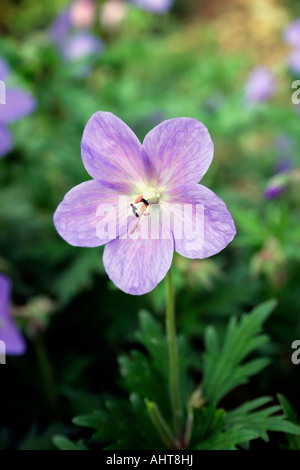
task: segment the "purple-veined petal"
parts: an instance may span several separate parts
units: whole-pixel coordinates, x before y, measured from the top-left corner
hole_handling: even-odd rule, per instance
[[[174,211],[175,227],[182,235],[181,239],[177,238],[174,232],[175,244],[175,251],[181,255],[188,258],[199,259],[207,258],[216,254],[223,250],[233,239],[236,234],[236,228],[232,217],[223,201],[209,189],[201,185],[196,185],[189,188],[184,187],[176,193],[172,193],[172,202],[170,202],[170,211],[174,205]],[[178,230],[181,226],[183,231]]]
[[[142,147],[140,142],[131,129],[121,120],[109,112],[97,112],[89,120],[85,128],[82,140],[82,158],[86,169],[91,176],[105,185],[112,187],[133,188],[137,182],[145,182],[145,171],[144,162],[142,159]]]
[[[1,56],[0,58],[0,80],[4,81],[6,79],[10,72],[9,67],[6,62]]]
[[[123,204],[119,197],[122,193],[111,190],[105,187],[95,180],[91,180],[80,184],[72,189],[67,193],[54,214],[54,224],[57,231],[63,239],[73,246],[90,247],[95,247],[100,246],[112,240],[127,230],[127,216],[130,211],[129,203]]]
[[[24,340],[15,323],[10,313],[11,282],[7,276],[0,274],[0,340],[4,341],[5,345],[6,353],[9,355],[19,355],[24,353],[26,349],[26,345]]]
[[[113,283],[120,289],[126,293],[134,295],[143,295],[153,290],[166,275],[171,266],[174,249],[174,241],[171,233],[168,238],[151,239],[153,238],[142,239],[141,234],[143,232],[138,232],[136,238],[119,239],[113,240],[105,246],[103,257],[103,261],[106,272]]]
[[[159,14],[164,13],[168,11],[172,8],[174,1],[175,0],[130,0],[131,2],[142,9],[144,9],[151,12]]]
[[[143,151],[148,162],[148,176],[158,187],[168,191],[176,187],[180,187],[185,184],[194,183],[198,183],[207,171],[213,158],[213,143],[207,128],[201,123],[195,119],[187,118],[178,118],[165,121],[149,132],[145,138],[143,145]]]
[[[13,145],[13,141],[12,136],[9,130],[4,126],[0,124],[0,158],[6,155],[12,149]]]
[[[36,104],[35,99],[30,94],[18,89],[8,89],[6,92],[6,104],[0,106],[0,123],[8,124],[13,122],[33,112],[35,108]]]

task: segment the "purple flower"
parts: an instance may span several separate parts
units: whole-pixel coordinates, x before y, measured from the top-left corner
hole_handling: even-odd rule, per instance
[[[82,141],[82,158],[86,169],[93,179],[76,186],[68,192],[54,214],[54,224],[59,234],[72,246],[94,247],[106,244],[103,257],[104,266],[108,275],[118,288],[133,295],[145,294],[155,288],[165,276],[171,265],[174,250],[183,256],[198,259],[210,257],[224,249],[234,238],[236,230],[233,220],[224,202],[206,187],[197,184],[207,171],[213,158],[213,143],[206,127],[195,119],[181,118],[164,121],[147,134],[142,145],[136,136],[126,124],[111,113],[98,112],[87,122]],[[106,229],[99,232],[99,225],[105,225]],[[172,213],[173,225],[167,223]],[[195,226],[200,228],[193,233]]]
[[[275,93],[276,89],[276,84],[274,76],[270,70],[266,67],[255,67],[250,74],[247,81],[246,86],[246,99],[248,103],[254,103],[259,102],[266,101],[272,97]]]
[[[89,73],[93,64],[91,59],[95,59],[101,55],[105,46],[102,41],[86,29],[93,21],[95,13],[95,3],[91,0],[77,0],[59,14],[50,31],[50,37],[60,50],[63,56],[66,61],[75,63],[90,60],[89,64],[85,64],[84,67],[77,71],[79,76],[84,76]]]
[[[25,116],[33,112],[36,106],[36,103],[32,95],[21,90],[13,88],[6,88],[5,93],[5,104],[0,104],[0,157],[2,157],[8,153],[13,147],[13,141],[12,136],[7,126]],[[5,61],[0,57],[0,80],[5,81],[9,75],[9,69]]]
[[[23,355],[26,349],[26,345],[24,339],[20,333],[10,313],[11,282],[7,277],[0,273],[0,340],[5,342],[6,352],[9,355]]]
[[[290,70],[295,74],[296,74],[300,73],[300,44],[298,49],[296,49],[292,50],[288,56],[287,60]]]
[[[50,31],[50,36],[53,42],[59,46],[63,45],[64,42],[66,37],[67,37],[73,27],[70,12],[70,8],[68,8],[59,13],[59,14],[52,25]]]
[[[158,14],[160,14],[164,13],[168,11],[172,8],[174,1],[175,0],[130,0],[131,2],[142,9]]]
[[[265,190],[264,195],[266,199],[274,199],[286,192],[289,187],[290,181],[290,177],[289,173],[280,173],[276,175],[275,175],[270,181],[266,189]]]
[[[8,65],[0,55],[0,80],[4,81],[6,79],[10,72]]]
[[[95,11],[95,4],[93,0],[78,0],[71,3],[68,7],[61,11],[55,20],[50,30],[50,37],[56,44],[61,46],[64,42],[73,28],[80,28],[84,29],[90,27],[94,21]]]
[[[300,18],[298,18],[298,19],[290,23],[287,27],[284,32],[283,37],[286,43],[293,47],[298,48],[300,48]]]
[[[99,39],[93,35],[84,31],[80,31],[75,33],[66,39],[62,49],[64,57],[70,61],[79,61],[92,56],[97,56],[101,54],[103,50],[104,46],[103,42]]]
[[[283,134],[276,137],[274,144],[278,154],[279,154],[279,158],[275,165],[274,172],[276,174],[286,172],[292,170],[293,166],[294,149],[294,145],[293,141],[290,136],[286,134]]]

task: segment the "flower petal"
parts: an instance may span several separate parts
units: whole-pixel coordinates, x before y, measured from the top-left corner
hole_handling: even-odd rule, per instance
[[[10,303],[11,291],[11,283],[10,279],[6,276],[2,274],[0,274],[0,317],[2,317],[4,313],[8,312],[8,307]]]
[[[63,44],[65,40],[72,28],[72,23],[71,19],[70,8],[66,8],[68,9],[63,10],[57,17],[51,27],[50,32],[50,37],[53,42],[59,46],[63,45]]]
[[[12,149],[13,145],[13,141],[12,136],[9,130],[5,127],[0,124],[0,158],[6,155]]]
[[[10,313],[11,284],[10,279],[6,276],[0,273],[0,340],[4,341],[5,345],[6,353],[10,355],[17,355],[22,354],[26,351],[26,346],[25,342],[14,321]]]
[[[213,143],[207,128],[201,123],[195,119],[185,118],[180,118],[165,121],[149,132],[145,138],[143,145],[145,156],[148,160],[149,174],[149,179],[156,181],[159,187],[168,188],[179,187],[185,184],[192,183],[198,183],[208,169],[213,158]]]
[[[0,58],[0,80],[4,80],[3,81],[6,79],[10,72],[9,68],[5,60],[1,57]]]
[[[172,234],[167,239],[142,239],[140,231],[136,239],[129,238],[125,239],[119,239],[112,241],[105,246],[103,257],[103,261],[106,272],[113,283],[120,289],[126,293],[134,295],[143,295],[153,290],[166,275],[171,266],[174,248],[174,242]]]
[[[172,205],[176,206],[174,213],[175,224],[174,227],[180,232],[178,228],[183,227],[181,239],[177,238],[176,233],[174,233],[175,243],[175,251],[181,255],[188,258],[199,259],[207,258],[216,254],[223,250],[233,239],[236,234],[236,229],[232,217],[223,201],[209,189],[201,185],[197,185],[189,189],[183,188],[172,195]]]
[[[63,54],[66,60],[71,61],[79,61],[89,57],[94,56],[98,57],[102,54],[104,47],[104,43],[98,38],[96,36],[85,31],[79,31],[72,35],[66,39],[62,49]]]
[[[100,246],[110,241],[127,230],[127,214],[131,210],[126,197],[126,203],[120,205],[119,194],[106,188],[94,179],[80,184],[69,191],[56,210],[54,217],[54,224],[60,236],[73,246],[90,247]],[[101,233],[99,228],[103,224],[103,230]]]
[[[26,345],[25,341],[11,317],[3,320],[3,325],[0,317],[0,341],[4,341],[5,345],[6,353],[9,355],[21,355],[25,353],[26,349]]]
[[[10,89],[6,91],[6,104],[0,107],[0,123],[8,124],[13,122],[33,112],[35,108],[36,103],[32,95],[21,90],[15,89]]]
[[[142,146],[138,139],[131,129],[121,120],[112,114],[107,112],[98,112],[92,116],[88,122],[84,131],[82,142],[82,158],[86,169],[91,176],[106,186],[119,186],[128,188],[136,183],[145,181],[145,170],[144,163],[142,159]]]

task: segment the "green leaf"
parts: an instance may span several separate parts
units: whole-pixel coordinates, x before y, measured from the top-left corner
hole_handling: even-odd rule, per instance
[[[238,445],[249,441],[257,438],[259,436],[255,432],[249,431],[245,431],[238,428],[234,428],[219,434],[215,438],[207,440],[196,446],[195,450],[237,450]]]
[[[280,405],[275,405],[260,409],[263,406],[272,401],[272,398],[268,397],[263,397],[244,404],[227,414],[226,421],[226,427],[228,428],[238,427],[244,430],[249,430],[254,432],[268,443],[268,431],[274,431],[300,435],[300,427],[286,419],[284,414],[275,414],[282,410]]]
[[[249,314],[243,316],[238,323],[235,317],[230,320],[222,346],[219,348],[217,334],[213,326],[207,329],[205,335],[205,340],[206,352],[204,356],[203,379],[203,385],[204,397],[211,401],[217,403],[227,394],[236,387],[247,382],[251,376],[261,371],[268,363],[268,359],[263,358],[251,360],[247,362],[243,362],[249,354],[266,343],[269,338],[265,335],[259,334],[264,322],[275,308],[276,304],[275,299],[262,304],[256,308]]]
[[[60,450],[87,450],[87,447],[81,443],[77,444],[76,444],[67,438],[63,436],[59,435],[57,435],[53,437],[53,442],[56,447]]]

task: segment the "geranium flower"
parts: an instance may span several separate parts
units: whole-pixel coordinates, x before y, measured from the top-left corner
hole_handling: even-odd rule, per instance
[[[2,157],[8,153],[13,147],[13,138],[8,128],[9,124],[13,123],[18,120],[34,111],[36,104],[35,99],[28,93],[19,89],[6,87],[5,93],[5,104],[0,104],[0,157]],[[6,81],[9,77],[10,71],[8,66],[4,59],[0,57],[0,80],[6,83]]]
[[[0,273],[0,340],[5,342],[6,353],[9,355],[23,355],[26,349],[26,345],[24,339],[20,333],[10,313],[11,284],[11,281],[4,275]]]
[[[157,14],[161,14],[166,12],[170,10],[173,6],[174,0],[130,0],[130,2],[141,8],[146,10]]]
[[[276,84],[274,76],[268,67],[259,66],[254,68],[251,72],[248,78],[246,85],[246,101],[249,103],[255,103],[259,102],[266,101],[273,97],[276,91]]]
[[[85,247],[94,247],[106,244],[104,251],[103,260],[107,274],[117,287],[127,293],[139,295],[149,292],[164,278],[171,265],[174,250],[185,257],[198,259],[210,257],[224,249],[236,234],[234,222],[224,202],[206,187],[197,184],[209,167],[213,157],[213,143],[206,127],[195,119],[181,118],[164,121],[147,134],[142,145],[130,128],[112,113],[98,112],[87,122],[82,141],[82,158],[86,169],[93,180],[82,183],[69,191],[55,212],[54,223],[59,234],[71,245]],[[108,228],[104,232],[98,226],[105,223]],[[166,222],[172,213],[173,225]],[[185,206],[192,210],[188,212],[183,210]],[[204,211],[196,211],[198,206]],[[200,228],[194,233],[195,226]],[[127,202],[120,204],[121,199]],[[115,228],[116,216],[118,220]]]

